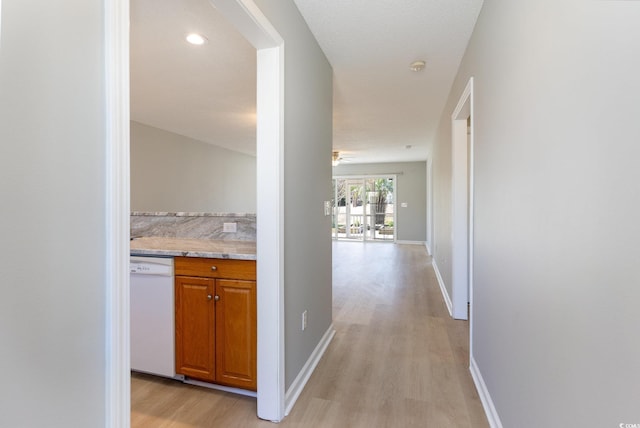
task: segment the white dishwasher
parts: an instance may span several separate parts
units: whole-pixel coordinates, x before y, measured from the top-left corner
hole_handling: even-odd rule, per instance
[[[131,370],[173,378],[176,374],[175,370],[174,287],[174,262],[172,257],[162,257],[130,256],[130,342]]]

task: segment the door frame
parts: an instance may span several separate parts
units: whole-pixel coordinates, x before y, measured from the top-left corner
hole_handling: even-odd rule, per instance
[[[253,0],[209,0],[257,50],[257,205],[257,253],[260,259],[257,269],[258,293],[258,374],[257,413],[260,418],[275,421],[283,420],[285,413],[284,350],[284,41]],[[106,342],[105,347],[105,427],[130,427],[129,271],[130,171],[129,149],[130,104],[129,91],[129,0],[105,0],[105,28],[104,33],[105,83],[106,195],[105,311]]]
[[[468,306],[471,302],[473,278],[473,198],[474,180],[473,168],[474,126],[473,95],[474,81],[472,76],[468,82],[451,117],[452,125],[452,315],[454,319],[468,320]]]
[[[429,254],[429,255],[433,255],[434,230],[433,229],[433,169],[431,157],[429,157],[426,162],[427,198],[426,204],[427,203],[426,211],[427,215],[426,228],[426,240],[425,245]]]
[[[363,175],[338,175],[332,176],[332,180],[337,184],[337,181],[335,181],[340,179],[349,180],[361,180],[363,184],[363,190],[366,194],[366,180],[379,178],[392,179],[393,181],[394,212],[393,213],[394,231],[393,240],[371,239],[366,239],[366,233],[363,233],[363,238],[359,242],[382,242],[395,243],[397,240],[397,218],[398,208],[396,203],[397,193],[398,174],[365,174]],[[334,200],[336,205],[332,207],[335,220],[338,206],[337,193],[337,185],[334,188]],[[337,234],[331,238],[337,240]],[[366,203],[366,195],[363,199]]]

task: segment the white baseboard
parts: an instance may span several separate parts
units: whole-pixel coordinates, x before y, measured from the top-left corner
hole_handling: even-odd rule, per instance
[[[397,239],[396,244],[415,245],[423,245],[426,244],[422,241],[414,241],[402,240],[398,240]]]
[[[473,356],[470,357],[470,370],[472,377],[480,398],[488,420],[489,424],[491,428],[502,428],[503,426],[494,405],[491,397],[487,389],[482,376]]]
[[[310,377],[334,336],[335,335],[335,331],[332,324],[331,324],[312,353],[307,361],[285,394],[285,416],[288,415],[304,388]]]
[[[433,254],[430,247],[429,243],[425,241],[424,244],[426,248],[429,255],[432,256]]]
[[[449,313],[453,318],[452,302],[450,297],[446,289],[444,282],[437,266],[435,258],[432,260],[432,264],[444,299]]]

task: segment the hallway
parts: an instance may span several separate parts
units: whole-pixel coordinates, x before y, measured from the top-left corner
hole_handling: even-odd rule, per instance
[[[468,322],[451,320],[444,304],[435,276],[424,247],[416,245],[333,242],[333,316],[336,335],[291,413],[279,426],[288,427],[484,427],[488,424],[468,369]],[[255,419],[255,399],[184,385],[168,380],[158,380],[148,376],[134,375],[132,379],[132,427],[267,427],[275,425]]]

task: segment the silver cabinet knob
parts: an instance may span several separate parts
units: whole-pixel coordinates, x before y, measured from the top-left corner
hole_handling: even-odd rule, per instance
[[[217,271],[217,267],[215,266],[211,266],[211,270],[213,271]]]
[[[216,302],[220,300],[220,296],[219,295],[215,295],[214,299]]]
[[[210,295],[207,295],[207,299],[210,300],[213,298],[212,295],[208,294]]]

